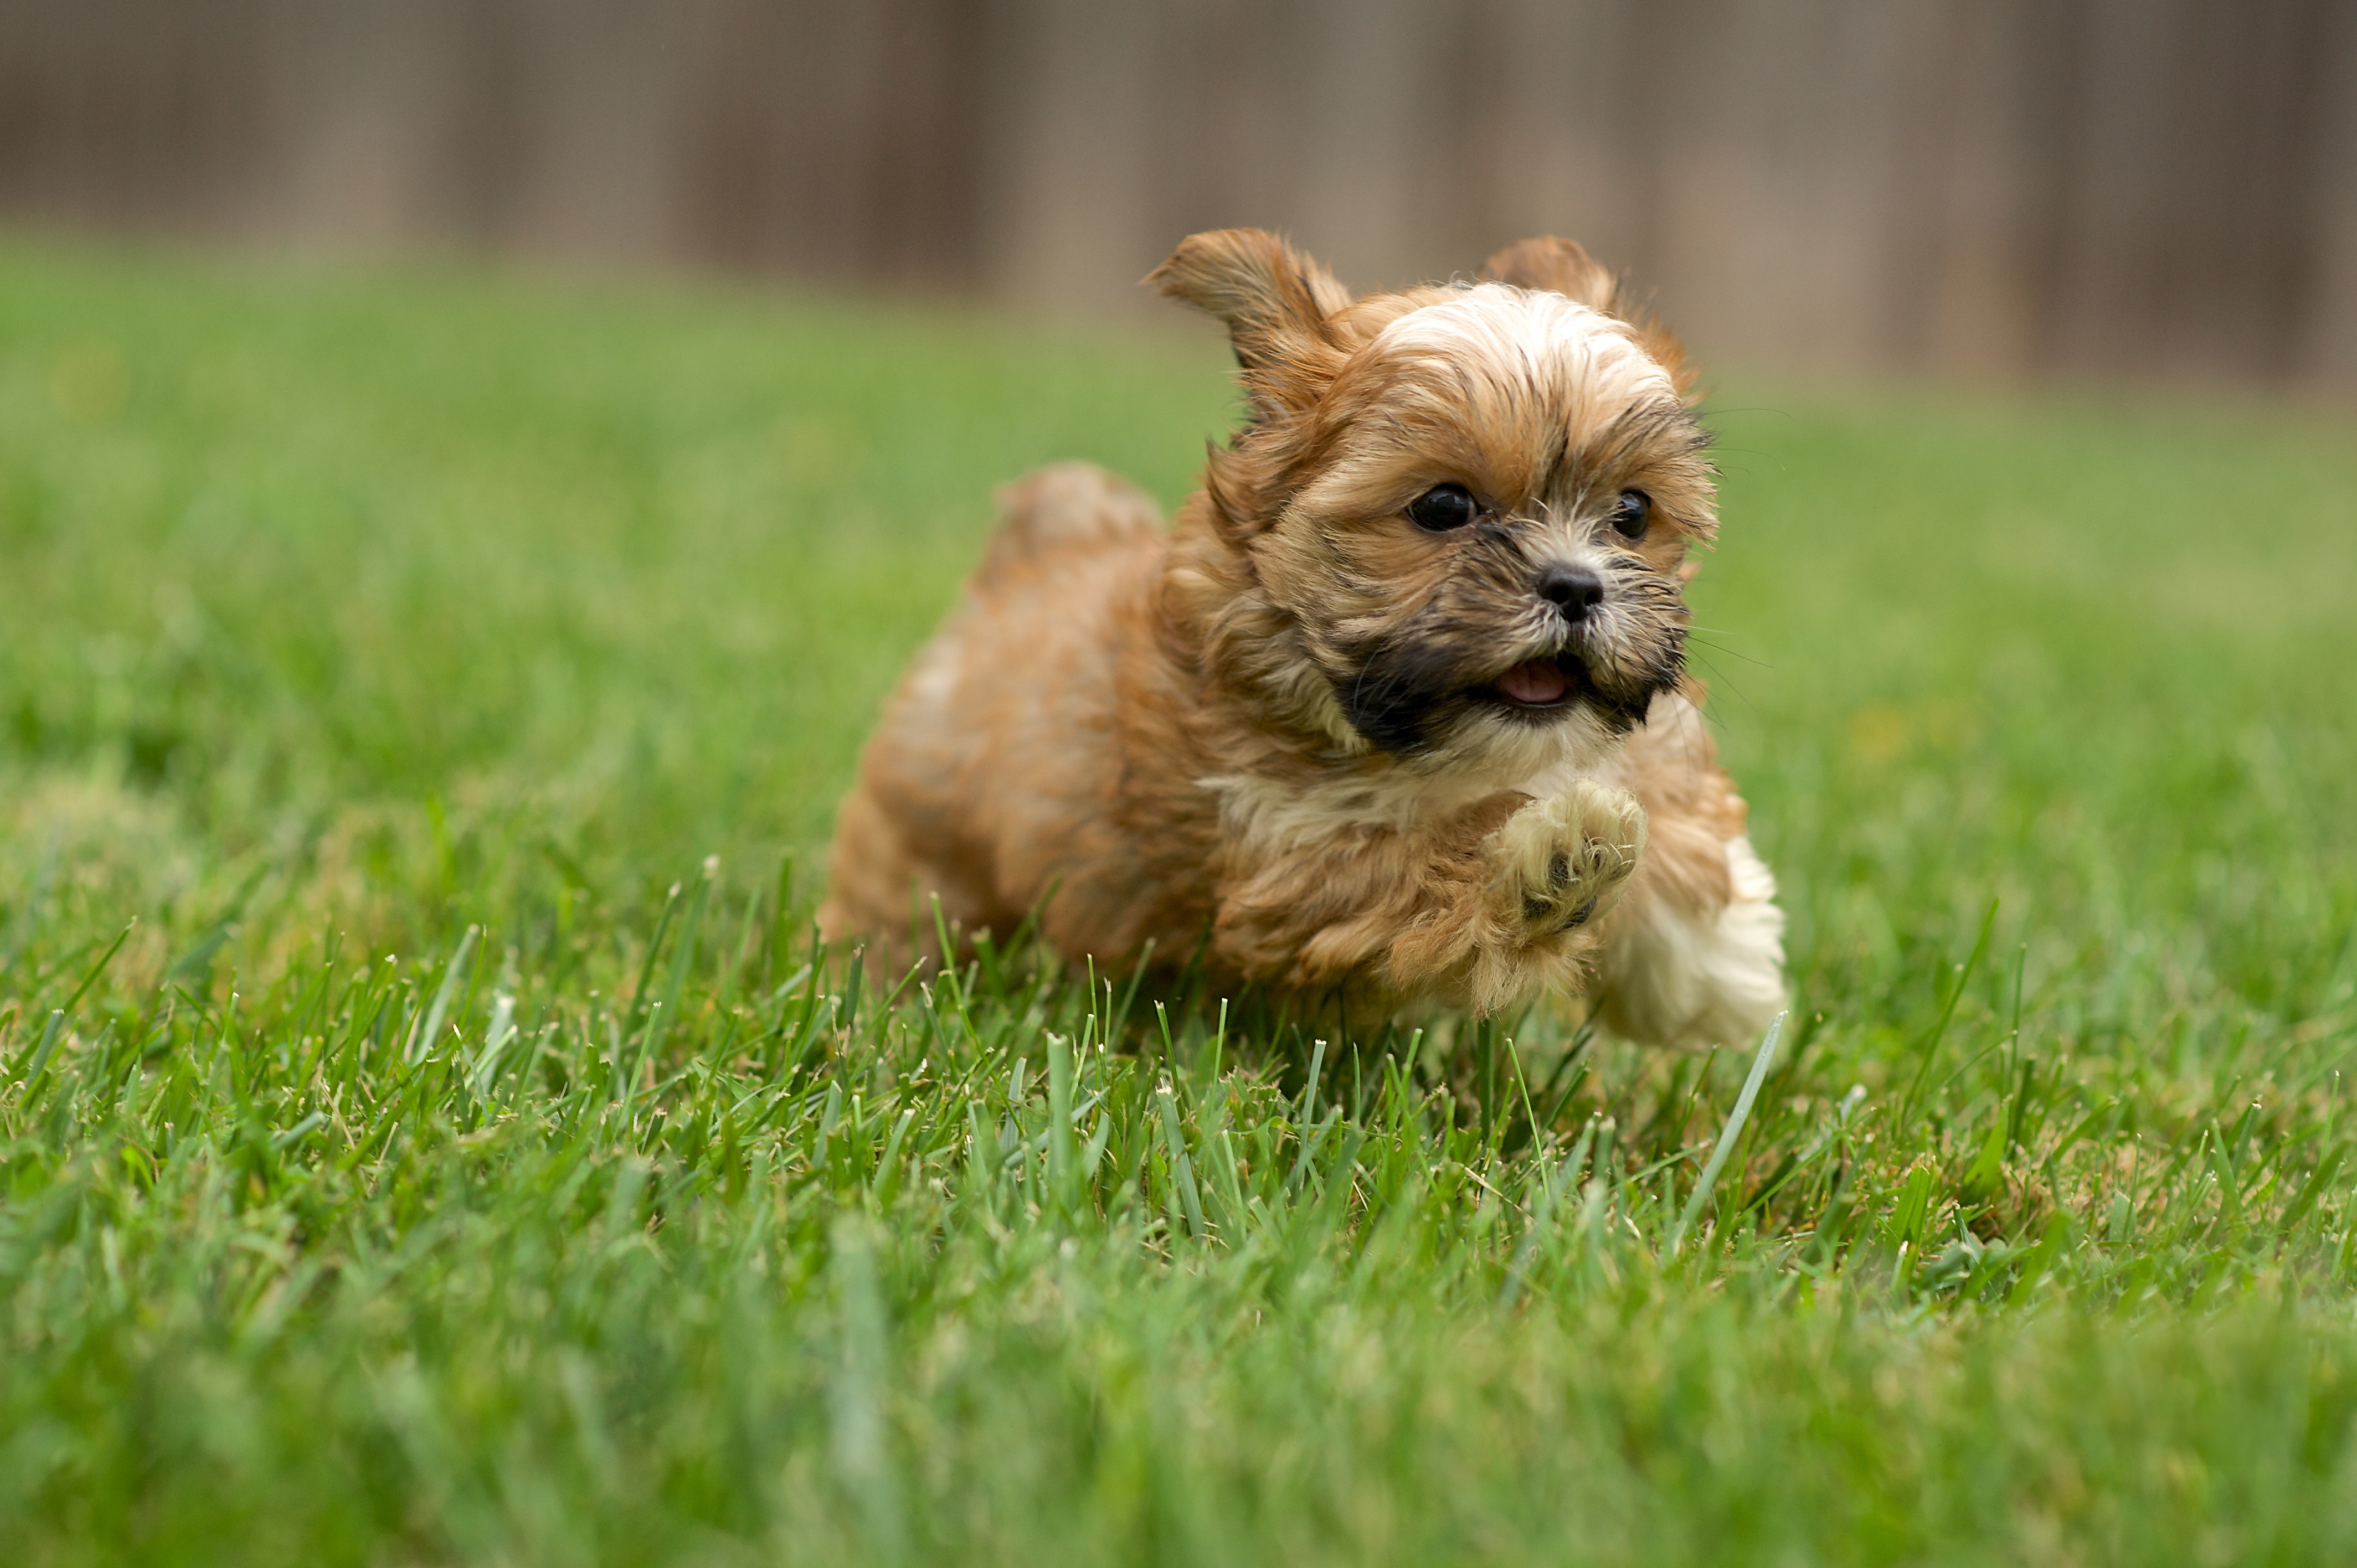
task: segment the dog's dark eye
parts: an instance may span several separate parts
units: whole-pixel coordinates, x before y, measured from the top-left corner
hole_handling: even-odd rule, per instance
[[[1442,484],[1425,493],[1407,506],[1407,515],[1418,527],[1429,532],[1448,532],[1471,523],[1480,510],[1470,492],[1458,484]]]
[[[1641,491],[1631,489],[1620,493],[1609,516],[1613,527],[1622,535],[1632,540],[1642,538],[1649,528],[1652,503],[1650,497]]]

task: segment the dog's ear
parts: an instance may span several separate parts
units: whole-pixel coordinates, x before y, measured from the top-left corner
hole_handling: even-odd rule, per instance
[[[1256,401],[1297,404],[1329,374],[1339,345],[1330,320],[1352,297],[1322,264],[1295,250],[1277,235],[1254,228],[1201,232],[1189,236],[1146,279],[1166,295],[1196,306],[1227,325],[1234,354]]]
[[[1556,292],[1600,312],[1611,312],[1618,289],[1618,278],[1572,240],[1549,236],[1523,240],[1498,252],[1484,263],[1480,275],[1482,280],[1503,283],[1522,288]]]
[[[1553,236],[1526,239],[1499,251],[1482,265],[1480,279],[1530,289],[1552,291],[1629,323],[1641,346],[1666,371],[1681,397],[1689,394],[1696,375],[1676,337],[1646,311],[1623,306],[1620,280],[1574,241]]]

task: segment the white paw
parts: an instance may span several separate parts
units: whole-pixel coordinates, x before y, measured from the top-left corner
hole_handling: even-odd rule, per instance
[[[1734,899],[1708,916],[1689,916],[1656,899],[1617,929],[1603,951],[1599,970],[1601,1018],[1613,1033],[1638,1042],[1688,1047],[1755,1043],[1770,1017],[1790,1004],[1783,977],[1782,914],[1774,902],[1775,880],[1743,836],[1727,844]]]

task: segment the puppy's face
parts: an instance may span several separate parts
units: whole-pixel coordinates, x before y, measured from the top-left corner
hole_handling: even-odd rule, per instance
[[[1567,242],[1525,242],[1491,262],[1492,281],[1351,300],[1318,269],[1266,235],[1237,231],[1190,240],[1161,274],[1166,287],[1227,314],[1254,405],[1254,420],[1213,463],[1208,484],[1222,529],[1250,564],[1250,597],[1270,612],[1255,675],[1282,703],[1349,750],[1381,750],[1417,768],[1508,783],[1559,763],[1593,761],[1682,678],[1686,612],[1679,591],[1686,545],[1714,531],[1712,478],[1702,433],[1681,397],[1674,345],[1609,313],[1611,280]]]

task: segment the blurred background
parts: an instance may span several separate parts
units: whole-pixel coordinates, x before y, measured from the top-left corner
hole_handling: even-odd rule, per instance
[[[16,226],[178,236],[347,253],[489,252],[600,267],[710,269],[961,295],[1030,309],[1097,314],[1144,308],[1135,280],[1190,230],[1245,223],[1284,228],[1362,288],[1469,270],[1495,245],[1534,231],[1568,232],[1635,279],[1713,362],[1784,373],[2127,377],[2357,386],[2357,5],[2349,0],[6,0],[0,4],[0,220]]]

